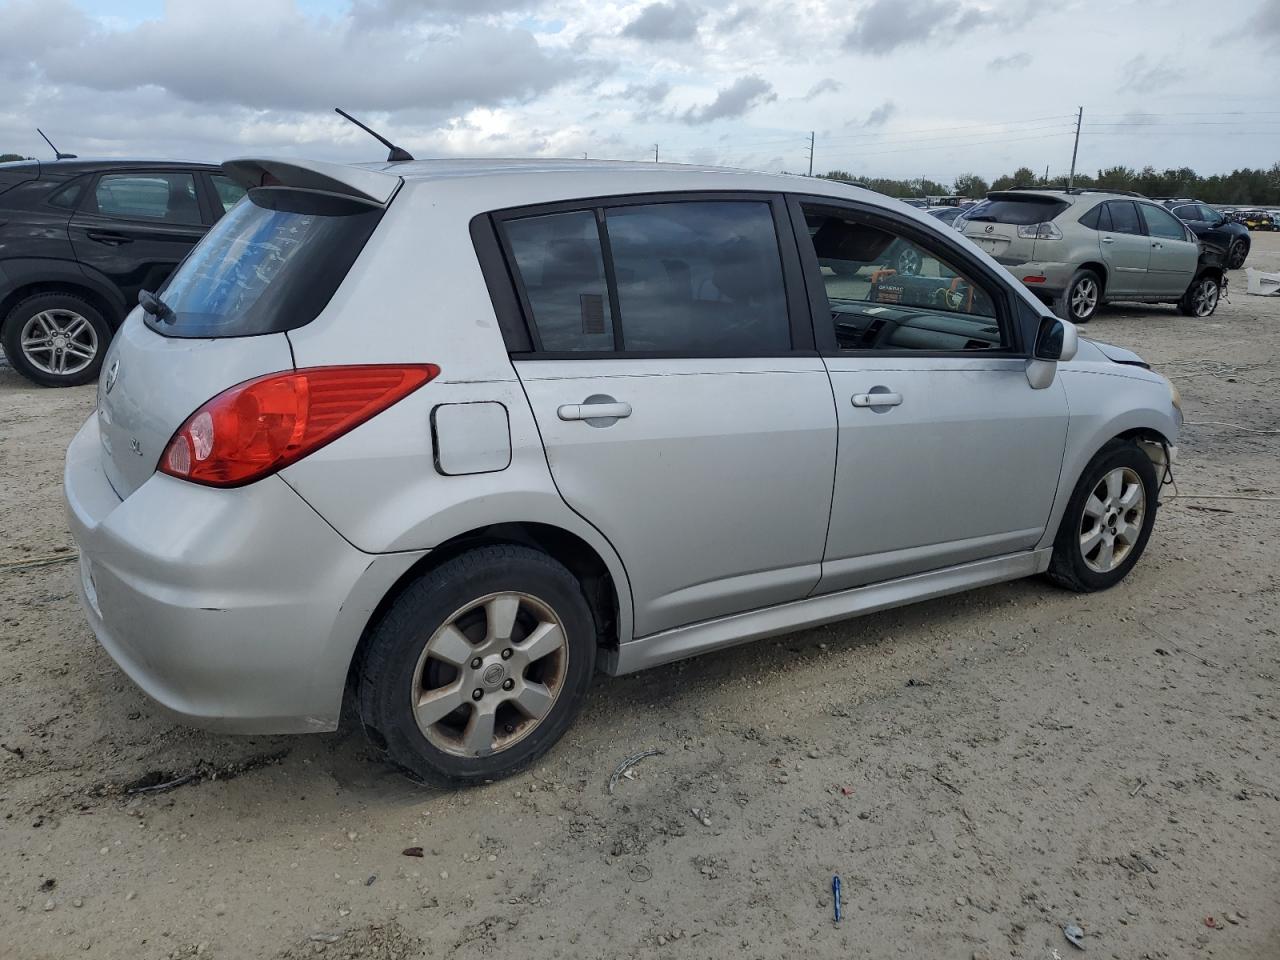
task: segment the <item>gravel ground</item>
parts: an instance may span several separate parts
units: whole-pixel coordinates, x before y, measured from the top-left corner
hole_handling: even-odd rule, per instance
[[[1280,707],[1277,703],[1280,503],[1246,498],[1280,496],[1280,300],[1249,297],[1238,272],[1233,297],[1206,323],[1162,307],[1110,308],[1089,325],[1088,334],[1135,349],[1178,382],[1188,415],[1175,496],[1167,490],[1147,555],[1121,587],[1082,598],[1033,580],[1013,583],[768,641],[619,680],[599,679],[573,732],[536,768],[512,780],[456,794],[418,788],[369,757],[358,733],[286,738],[227,738],[175,726],[150,706],[97,646],[77,607],[68,563],[0,573],[0,957],[39,960],[84,955],[96,958],[507,957],[793,957],[1066,958],[1074,952],[1060,928],[1077,922],[1090,955],[1115,958],[1280,957]],[[0,366],[0,563],[71,550],[58,490],[63,449],[93,404],[93,389],[37,390]],[[1280,234],[1256,235],[1252,266],[1280,270]],[[610,797],[605,786],[617,762],[647,748],[664,751],[639,763]],[[844,878],[844,923],[831,923],[830,880]],[[129,794],[128,789],[196,774],[169,792]]]

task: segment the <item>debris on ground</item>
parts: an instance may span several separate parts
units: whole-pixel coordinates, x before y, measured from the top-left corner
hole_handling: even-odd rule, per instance
[[[1066,924],[1063,928],[1063,933],[1065,937],[1071,944],[1079,949],[1084,950],[1085,946],[1083,939],[1085,934],[1082,928],[1075,924]]]
[[[424,857],[424,848],[420,846],[413,846],[404,849],[401,854],[408,857],[420,858]]]
[[[629,756],[619,763],[613,772],[608,782],[608,793],[612,795],[619,780],[630,771],[630,769],[643,760],[649,757],[664,754],[662,749],[651,749]],[[630,775],[627,779],[634,779],[634,775]]]
[[[182,772],[154,770],[123,784],[99,784],[91,793],[102,796],[120,793],[130,796],[166,792],[188,784],[204,781],[229,780],[256,769],[281,762],[290,753],[288,748],[255,755],[244,759],[221,764],[216,764],[201,760],[189,770]]]
[[[691,808],[690,811],[694,818],[700,821],[704,827],[711,827],[712,823],[710,818],[702,808]]]

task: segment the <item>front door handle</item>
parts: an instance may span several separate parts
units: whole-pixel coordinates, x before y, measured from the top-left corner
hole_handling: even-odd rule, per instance
[[[598,400],[594,397],[581,404],[569,404],[558,406],[557,413],[560,420],[567,421],[579,421],[614,420],[628,417],[633,413],[630,403],[615,401],[611,398],[604,400]]]
[[[855,394],[852,398],[853,406],[859,407],[897,406],[903,402],[902,394],[889,392],[877,392],[875,393]]]
[[[1102,237],[1101,240],[1102,243],[1110,244],[1115,242],[1114,237]]]

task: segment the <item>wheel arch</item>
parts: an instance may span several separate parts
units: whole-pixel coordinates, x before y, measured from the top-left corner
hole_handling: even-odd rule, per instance
[[[406,570],[387,591],[371,613],[358,641],[349,665],[344,703],[350,703],[364,654],[375,627],[408,586],[444,563],[475,547],[499,544],[519,544],[542,552],[564,565],[579,581],[595,622],[597,647],[607,654],[615,651],[625,631],[629,630],[631,612],[629,586],[615,570],[597,548],[575,533],[550,523],[516,521],[494,523],[457,534],[437,545]]]
[[[33,270],[22,271],[15,276],[11,265],[6,265],[6,272],[14,283],[0,298],[0,322],[4,321],[15,307],[23,301],[37,295],[46,294],[62,294],[77,297],[86,301],[100,313],[113,330],[118,329],[128,311],[123,300],[115,290],[97,283],[77,271],[58,269],[43,274]]]
[[[1091,271],[1099,278],[1100,286],[1100,296],[1105,296],[1108,284],[1108,275],[1106,267],[1101,261],[1088,260],[1080,264],[1078,269]]]

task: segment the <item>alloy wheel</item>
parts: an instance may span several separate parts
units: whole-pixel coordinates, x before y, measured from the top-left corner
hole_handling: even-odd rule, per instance
[[[1216,308],[1220,294],[1219,286],[1214,280],[1205,278],[1197,286],[1193,296],[1193,308],[1195,316],[1200,317],[1210,316]]]
[[[532,732],[550,712],[565,683],[569,650],[564,626],[552,607],[525,593],[505,592],[480,597],[457,610],[427,641],[413,673],[411,705],[420,731],[433,746],[454,756],[485,757],[509,748]]]
[[[1108,573],[1122,564],[1134,549],[1142,531],[1146,505],[1145,488],[1137,472],[1128,467],[1118,467],[1103,475],[1085,502],[1078,543],[1085,563],[1095,573]]]
[[[1242,241],[1237,240],[1231,245],[1228,260],[1228,265],[1230,269],[1238,269],[1243,265],[1247,258],[1247,249]]]
[[[52,308],[35,314],[27,320],[21,331],[19,340],[24,356],[39,371],[57,376],[67,376],[80,372],[93,363],[99,348],[98,333],[88,319],[73,310],[61,308]]]
[[[1075,318],[1089,318],[1096,308],[1098,300],[1098,288],[1096,282],[1087,276],[1078,281],[1071,291],[1071,312]]]

